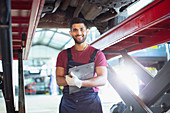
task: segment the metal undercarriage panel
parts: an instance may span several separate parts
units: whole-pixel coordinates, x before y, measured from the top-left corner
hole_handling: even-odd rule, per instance
[[[41,28],[68,28],[69,21],[74,17],[81,17],[87,20],[89,24],[89,26],[96,26],[100,32],[101,33],[103,33],[113,27],[114,25],[109,22],[114,21],[114,18],[123,14],[125,12],[124,17],[126,17],[126,8],[130,6],[132,4],[140,0],[55,0],[46,0],[41,16],[38,27]]]

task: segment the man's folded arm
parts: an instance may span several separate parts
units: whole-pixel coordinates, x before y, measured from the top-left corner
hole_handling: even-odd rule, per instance
[[[67,86],[67,83],[64,76],[64,68],[62,67],[56,67],[56,77],[57,85],[60,86]]]

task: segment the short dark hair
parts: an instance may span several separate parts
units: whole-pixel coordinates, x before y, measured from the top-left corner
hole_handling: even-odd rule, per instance
[[[74,18],[70,21],[70,29],[72,29],[72,25],[76,23],[84,23],[84,24],[88,30],[88,26],[86,20],[82,18],[76,17]]]

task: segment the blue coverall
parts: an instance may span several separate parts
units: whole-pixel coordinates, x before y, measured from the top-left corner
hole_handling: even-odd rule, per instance
[[[69,94],[69,86],[65,86],[63,90],[63,96],[61,100],[59,111],[59,113],[103,113],[102,110],[101,102],[99,96],[98,97],[98,92],[94,92],[93,88],[91,87],[83,87],[82,86],[81,91],[71,94]],[[73,61],[71,53],[71,49],[67,49],[68,58],[67,65],[67,75],[68,73],[69,68],[76,66],[83,65],[83,63],[78,63]],[[94,62],[96,54],[98,50],[96,49],[90,57],[91,57],[89,63]]]

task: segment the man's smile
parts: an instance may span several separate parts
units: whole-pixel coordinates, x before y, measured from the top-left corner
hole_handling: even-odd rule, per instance
[[[82,39],[84,37],[81,35],[76,35],[77,40],[78,39]]]

